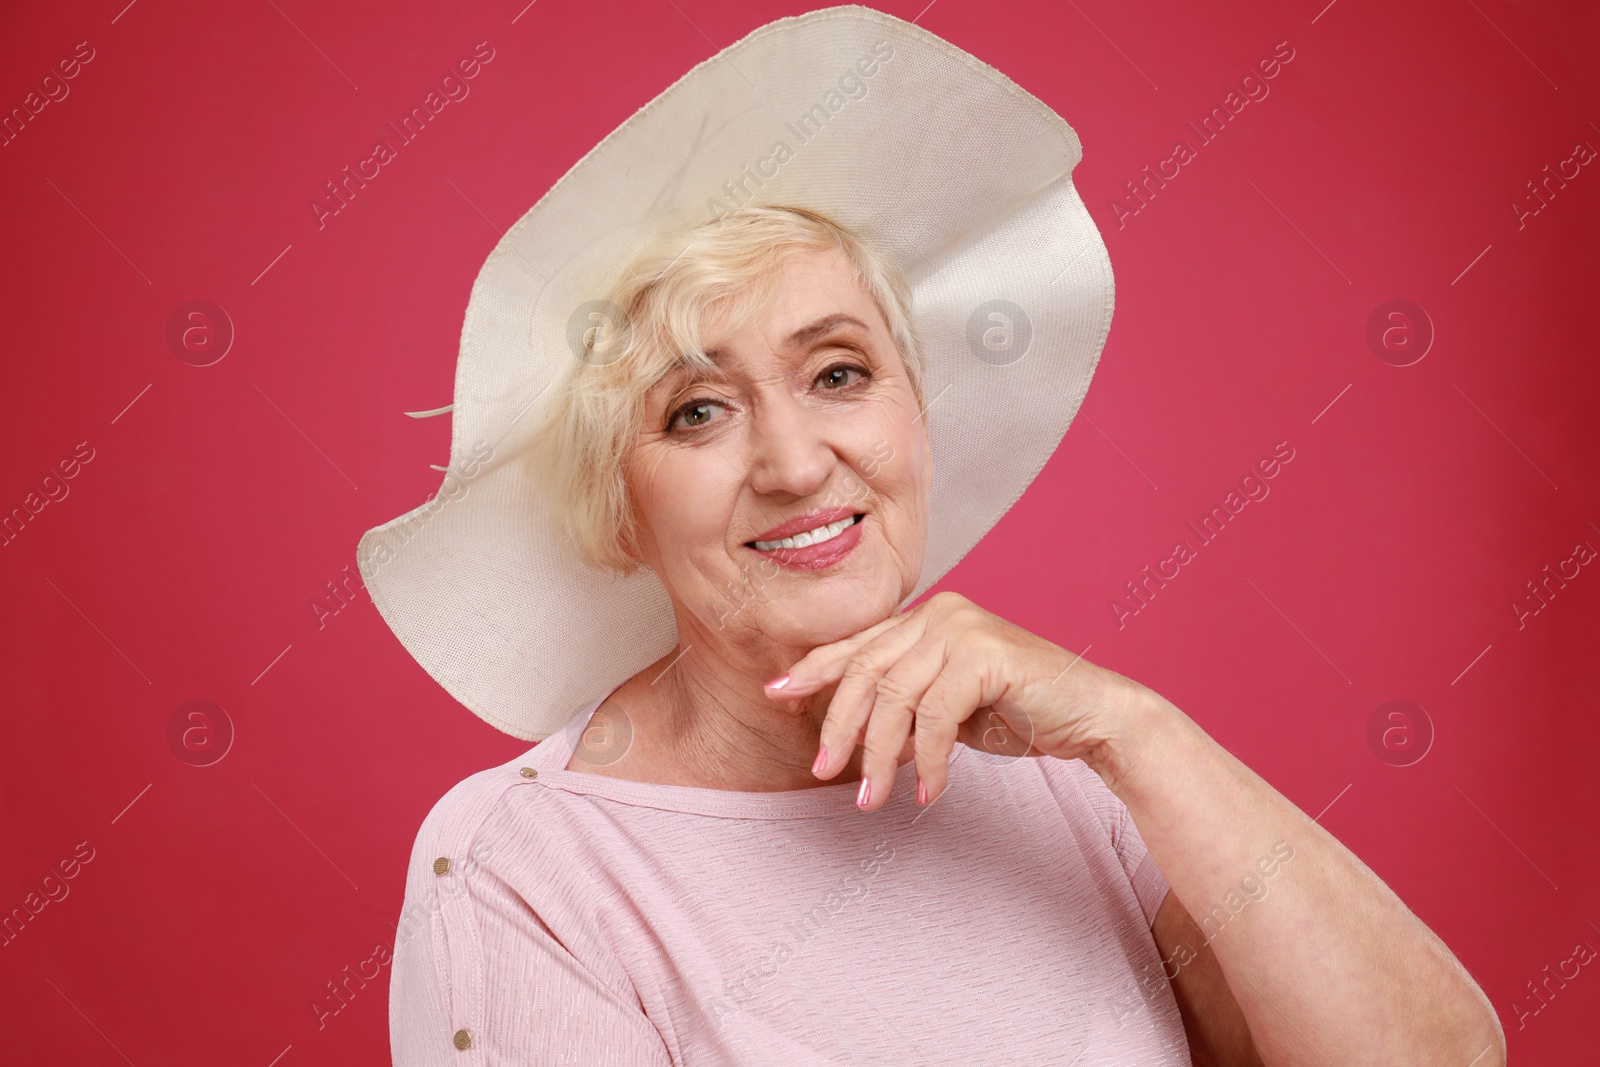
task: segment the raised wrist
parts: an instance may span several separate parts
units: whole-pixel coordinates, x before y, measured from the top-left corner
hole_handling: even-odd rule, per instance
[[[1114,689],[1114,698],[1108,701],[1108,712],[1103,739],[1081,757],[1086,765],[1096,772],[1113,792],[1117,793],[1133,779],[1143,756],[1148,754],[1152,740],[1171,728],[1175,707],[1154,691],[1134,681],[1118,676],[1122,680]]]

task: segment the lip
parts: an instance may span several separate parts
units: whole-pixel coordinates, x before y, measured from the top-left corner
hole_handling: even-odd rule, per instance
[[[851,553],[862,540],[862,527],[867,519],[867,514],[845,510],[838,518],[860,514],[861,518],[830,539],[822,543],[793,549],[783,548],[767,550],[756,549],[753,544],[745,547],[786,569],[799,570],[819,570],[835,564]],[[802,525],[796,533],[815,527]],[[765,536],[758,540],[776,540]]]
[[[849,517],[857,513],[847,506],[828,509],[820,509],[789,520],[745,542],[753,547],[753,541],[775,541],[801,533]]]

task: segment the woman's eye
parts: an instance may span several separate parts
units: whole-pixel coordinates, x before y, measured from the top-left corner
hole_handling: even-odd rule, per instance
[[[818,376],[818,381],[822,382],[825,388],[836,389],[852,383],[844,377],[851,372],[861,375],[865,374],[864,370],[853,365],[839,364],[826,370]]]
[[[669,430],[681,423],[691,428],[704,425],[711,420],[711,411],[724,406],[708,400],[696,400],[685,404],[676,409],[669,425]]]
[[[716,410],[726,410],[727,405],[707,398],[697,398],[675,408],[667,424],[668,432],[699,428],[716,419]],[[865,369],[857,365],[840,363],[828,368],[818,375],[817,380],[825,390],[836,391],[852,385],[861,378],[871,376]]]

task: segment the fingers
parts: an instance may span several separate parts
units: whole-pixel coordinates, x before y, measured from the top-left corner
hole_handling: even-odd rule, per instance
[[[960,698],[953,698],[945,692],[955,677],[952,672],[945,672],[935,679],[924,694],[915,718],[915,758],[919,787],[919,803],[931,804],[941,795],[947,783],[952,752],[961,732],[960,713],[949,710],[960,706]]]
[[[876,810],[887,802],[903,756],[909,748],[918,772],[920,803],[931,803],[945,789],[953,746],[969,734],[976,723],[963,723],[989,697],[976,671],[953,668],[948,618],[969,602],[952,594],[940,594],[916,609],[887,618],[861,632],[812,650],[765,692],[774,700],[789,700],[812,695],[836,683],[821,730],[816,777],[826,781],[848,765],[858,744],[862,747],[861,784],[856,803],[864,810]]]
[[[925,732],[932,733],[932,724],[923,722],[917,710],[925,694],[946,664],[941,641],[925,639],[899,655],[886,672],[876,679],[863,746],[861,768],[864,785],[856,803],[865,811],[875,810],[887,802],[899,767],[899,757],[905,749],[908,735],[916,731],[914,751],[919,771],[934,757],[933,748],[922,738]],[[884,635],[879,640],[892,643],[899,635]],[[947,744],[943,756],[947,763],[950,748]]]
[[[868,628],[838,641],[816,647],[791,667],[787,674],[788,681],[778,688],[767,687],[765,691],[770,698],[784,700],[809,695],[841,679],[843,672],[858,652],[884,634],[902,627],[909,627],[902,642],[902,648],[907,647],[921,634],[924,624],[920,611],[892,615]]]
[[[820,745],[825,757],[818,767],[817,776],[825,781],[838,773],[852,757],[856,739],[874,714],[881,682],[907,656],[922,628],[918,620],[908,619],[903,627],[885,629],[861,645],[843,664],[829,665],[827,673],[837,677],[838,682],[821,729]],[[867,736],[874,742],[874,754],[888,753],[890,764],[904,742],[911,712],[915,706],[914,700],[905,709],[905,722],[893,749],[887,747],[890,729],[882,726]],[[901,667],[891,687],[917,685],[916,678]],[[813,675],[795,680],[811,689],[819,688]],[[927,683],[923,681],[917,691],[918,696]],[[887,789],[886,783],[879,787],[880,791]]]
[[[981,683],[971,671],[948,670],[941,673],[923,694],[916,713],[916,759],[919,779],[925,784],[926,802],[930,804],[942,793],[947,783],[951,754],[958,739],[970,726],[969,718],[976,718],[973,713],[981,698]]]

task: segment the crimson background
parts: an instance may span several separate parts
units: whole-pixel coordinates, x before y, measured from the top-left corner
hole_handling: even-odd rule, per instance
[[[449,404],[461,317],[475,273],[502,232],[600,138],[699,60],[796,5],[762,1],[375,3],[34,2],[0,11],[0,106],[9,111],[82,40],[96,56],[0,155],[5,220],[2,510],[14,508],[83,440],[96,457],[0,551],[4,606],[0,908],[9,912],[85,840],[95,858],[0,951],[5,1063],[310,1065],[387,1062],[387,969],[319,1027],[313,999],[393,936],[412,836],[430,805],[455,781],[523,749],[458,706],[406,654],[364,596],[321,621],[312,605],[349,565],[360,533],[419,504],[440,485],[449,421],[402,414]],[[1588,165],[1520,228],[1512,204],[1580,142],[1600,147],[1600,17],[1594,4],[1506,0],[1175,3],[918,1],[886,5],[994,64],[1066,117],[1086,149],[1075,179],[1107,239],[1118,280],[1116,321],[1081,418],[1029,493],[942,585],[1162,692],[1361,856],[1451,946],[1493,999],[1519,1064],[1590,1062],[1600,981],[1585,970],[1518,1028],[1527,982],[1586,942],[1600,948],[1594,764],[1600,577],[1588,566],[1520,628],[1511,603],[1544,568],[1600,542],[1594,314],[1600,179]],[[496,55],[457,101],[321,229],[308,203],[481,41]],[[1282,440],[1296,456],[1215,542],[1121,627],[1109,603]],[[1128,218],[1111,204],[1282,41],[1296,56],[1220,136]],[[203,768],[176,759],[165,733],[175,707],[197,698],[225,708],[237,735],[225,759]],[[1420,363],[1389,366],[1366,343],[1368,316],[1395,297],[1425,308],[1437,337]],[[237,337],[220,363],[191,367],[168,348],[167,319],[193,298],[225,308]],[[1365,740],[1373,709],[1399,697],[1423,707],[1437,735],[1424,760],[1391,767]]]

